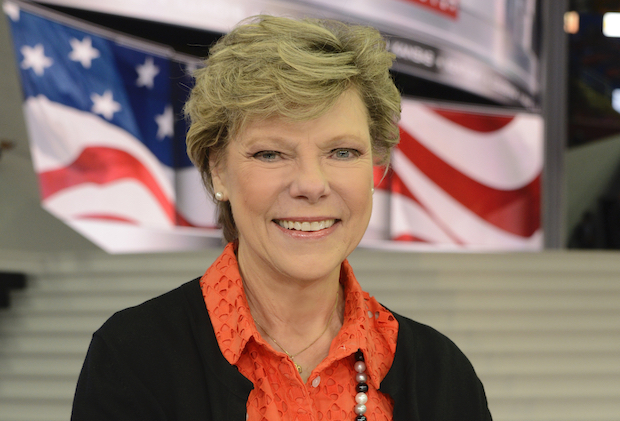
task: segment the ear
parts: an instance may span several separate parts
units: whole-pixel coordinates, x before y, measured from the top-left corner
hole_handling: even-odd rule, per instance
[[[210,158],[209,165],[213,186],[214,193],[221,192],[223,196],[221,201],[225,201],[228,200],[228,193],[226,187],[226,173],[221,160]]]

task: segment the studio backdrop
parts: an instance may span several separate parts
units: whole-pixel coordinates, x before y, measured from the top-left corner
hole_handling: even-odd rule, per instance
[[[400,144],[393,153],[391,170],[375,169],[376,188],[372,218],[362,246],[414,250],[539,250],[544,245],[539,202],[543,164],[543,122],[538,111],[539,84],[534,1],[448,0],[335,1],[219,1],[61,0],[48,2],[56,11],[32,2],[4,1],[3,8],[10,22],[24,96],[24,112],[28,128],[34,167],[39,179],[42,207],[110,253],[186,250],[219,244],[220,233],[214,222],[214,203],[208,200],[197,171],[191,164],[185,152],[185,122],[181,111],[192,84],[191,72],[203,63],[198,56],[71,16],[66,10],[87,11],[165,24],[168,30],[196,29],[217,37],[245,17],[260,13],[333,18],[375,26],[385,34],[389,49],[397,55],[393,73],[403,95]],[[443,92],[443,96],[416,96],[416,92]],[[460,101],[451,101],[452,91]]]

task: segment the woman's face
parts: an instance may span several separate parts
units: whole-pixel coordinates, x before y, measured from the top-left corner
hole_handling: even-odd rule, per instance
[[[230,202],[239,235],[238,259],[244,277],[253,274],[293,279],[301,282],[339,276],[340,264],[358,244],[367,228],[372,208],[373,162],[366,108],[356,91],[351,89],[343,94],[329,112],[314,120],[295,122],[279,117],[252,121],[230,142],[219,165],[213,169],[214,191],[223,193]]]

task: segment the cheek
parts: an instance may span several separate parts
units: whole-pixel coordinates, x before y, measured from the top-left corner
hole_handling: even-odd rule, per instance
[[[231,193],[231,206],[233,206],[233,212],[240,212],[242,207],[243,212],[258,214],[269,209],[273,203],[279,190],[279,177],[259,171],[253,170],[251,171],[246,169],[236,172],[235,177],[235,188]]]
[[[372,208],[372,196],[373,176],[372,169],[369,171],[362,171],[351,173],[341,178],[339,190],[348,207],[351,212],[361,216],[366,214],[370,215]]]

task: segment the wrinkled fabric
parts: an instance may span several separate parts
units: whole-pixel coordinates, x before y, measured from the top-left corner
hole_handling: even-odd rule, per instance
[[[331,345],[327,358],[318,365],[304,384],[291,359],[281,352],[274,350],[261,336],[257,330],[249,309],[237,263],[234,246],[231,242],[202,278],[200,283],[207,308],[221,352],[229,363],[236,366],[239,372],[255,384],[247,402],[248,420],[354,420],[356,415],[353,410],[355,404],[356,386],[353,354],[359,349],[364,353],[367,369],[369,387],[366,417],[370,420],[392,420],[393,402],[391,397],[378,391],[381,382],[391,367],[394,357],[398,332],[398,323],[392,314],[361,289],[347,260],[342,264],[340,281],[343,286],[346,299],[343,326]]]

